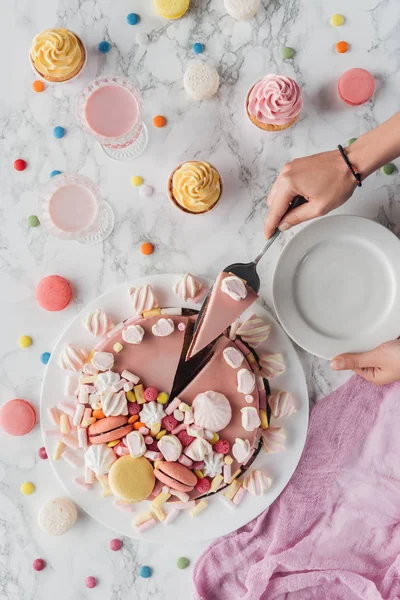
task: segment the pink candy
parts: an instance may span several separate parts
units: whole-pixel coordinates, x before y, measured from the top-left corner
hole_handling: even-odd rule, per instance
[[[157,524],[157,521],[153,518],[152,518],[147,521],[136,527],[137,531],[141,533],[151,528]]]
[[[149,445],[153,443],[153,438],[151,436],[147,435],[144,439],[146,445]]]
[[[238,505],[240,504],[244,497],[246,493],[246,490],[242,487],[240,487],[233,499],[233,504]]]
[[[166,415],[172,415],[172,414],[176,408],[177,409],[179,405],[181,402],[181,400],[177,397],[168,405],[164,412],[165,412]]]
[[[97,581],[95,577],[91,576],[87,576],[85,580],[85,584],[87,588],[92,589],[97,586]]]
[[[33,561],[32,566],[35,571],[41,571],[45,568],[46,564],[46,563],[43,559],[39,558]]]
[[[79,445],[78,444],[78,440],[73,435],[69,434],[62,436],[62,442],[67,446],[72,449],[78,449]]]
[[[178,511],[185,510],[189,510],[195,507],[196,506],[196,502],[194,501],[189,501],[187,502],[175,503],[174,506]]]
[[[49,407],[47,412],[50,419],[55,426],[58,426],[60,421],[60,416],[58,411],[57,408],[53,407]]]
[[[157,480],[156,481],[156,482],[152,492],[151,496],[155,497],[162,491],[164,486],[163,485],[161,481]]]
[[[148,435],[150,432],[150,430],[146,427],[140,427],[139,429],[139,433],[140,433],[144,436]]]
[[[74,416],[75,412],[75,406],[72,405],[66,402],[60,402],[58,405],[59,410],[72,417]]]
[[[78,427],[77,431],[78,433],[78,442],[79,448],[85,448],[88,446],[88,442],[87,429],[86,429],[82,427]]]
[[[163,457],[162,453],[153,451],[147,451],[144,456],[148,459],[152,461],[161,460],[163,459]]]
[[[117,455],[121,457],[122,456],[129,455],[129,449],[126,447],[122,445],[117,445],[114,449],[114,450]]]
[[[178,491],[176,490],[170,489],[170,491],[171,495],[175,496],[183,503],[188,503],[190,499],[190,495],[185,492]]]
[[[121,540],[115,538],[111,540],[109,544],[111,550],[114,551],[118,551],[122,548],[122,544],[123,545]]]
[[[129,371],[128,370],[124,370],[121,375],[121,377],[128,381],[132,382],[135,385],[139,384],[140,378]]]
[[[89,467],[85,466],[85,475],[84,480],[86,484],[93,484],[95,480],[95,474]]]
[[[47,452],[45,448],[46,447],[42,447],[38,449],[38,454],[41,459],[47,459],[48,457]]]
[[[175,508],[171,508],[173,509],[169,511],[164,521],[165,526],[166,525],[168,525],[171,523],[177,518],[181,511]]]
[[[178,433],[179,433],[182,431],[186,431],[187,427],[187,425],[183,423],[180,424],[172,430],[172,434],[175,435]]]
[[[179,462],[185,466],[190,468],[191,467],[193,466],[193,462],[190,458],[183,454],[182,453],[178,459],[178,463]]]
[[[147,402],[156,401],[158,397],[158,391],[154,386],[150,386],[144,390],[144,397]]]
[[[81,460],[74,454],[69,450],[64,450],[62,457],[69,466],[73,467],[71,468],[76,468],[80,466],[81,462]]]
[[[84,405],[80,404],[79,403],[76,407],[75,412],[73,418],[73,425],[76,426],[80,425],[85,409]]]

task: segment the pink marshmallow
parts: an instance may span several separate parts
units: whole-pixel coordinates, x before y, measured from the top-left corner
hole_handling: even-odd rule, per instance
[[[79,426],[83,417],[83,416],[85,409],[84,405],[80,404],[79,403],[76,407],[75,412],[73,418],[73,425],[75,426]]]
[[[151,496],[155,497],[162,491],[164,486],[163,485],[161,481],[157,480],[156,481],[156,482],[152,492]]]
[[[173,508],[169,511],[163,523],[166,525],[168,525],[172,523],[178,516],[180,513],[179,509]]]
[[[88,445],[88,441],[87,430],[86,428],[78,427],[77,432],[78,430],[78,442],[79,448],[86,448]]]
[[[128,448],[121,445],[117,445],[114,450],[117,455],[121,457],[122,456],[128,455],[130,454]]]
[[[134,384],[132,385],[137,385],[141,379],[136,375],[127,370],[124,370],[121,375],[121,377],[130,382]]]
[[[125,323],[121,322],[116,325],[109,331],[107,332],[106,337],[105,339],[110,338],[116,333],[124,328],[124,324]]]
[[[120,381],[113,385],[111,389],[115,392],[118,392],[123,389],[123,388],[125,384],[125,382],[122,378]]]
[[[113,504],[114,504],[115,507],[122,511],[127,512],[134,512],[135,510],[135,508],[133,504],[127,504],[121,501],[117,500],[115,500]]]
[[[78,396],[78,400],[79,404],[87,404],[89,401],[89,395],[83,388],[85,387],[81,385]]]
[[[47,410],[49,418],[51,421],[55,426],[59,426],[60,419],[60,415],[57,408],[53,407],[49,407]]]
[[[178,408],[178,407],[181,402],[181,400],[177,397],[166,407],[165,411],[164,411],[166,415],[171,415],[174,411],[174,410]]]
[[[150,432],[150,430],[146,427],[142,427],[140,428],[139,429],[139,433],[140,433],[144,436],[148,435]]]
[[[70,396],[74,395],[76,387],[76,380],[75,376],[71,375],[67,375],[65,380],[64,393],[65,396]]]
[[[58,409],[68,415],[72,417],[74,416],[75,412],[75,407],[72,405],[66,402],[60,402],[57,406]]]
[[[82,489],[83,489],[87,491],[91,489],[91,484],[87,483],[81,478],[76,477],[73,479],[73,483]]]
[[[146,445],[148,445],[152,444],[154,440],[153,440],[152,436],[148,436],[150,435],[146,436],[145,436],[144,440]]]
[[[62,457],[72,468],[77,468],[80,466],[81,462],[79,458],[73,453],[69,450],[64,450]]]
[[[132,390],[134,386],[132,382],[124,382],[123,388],[125,392],[128,392]]]
[[[85,466],[85,475],[84,477],[85,483],[89,484],[93,484],[95,481],[95,475],[94,473],[89,467]]]
[[[157,521],[153,518],[152,518],[147,521],[136,527],[136,530],[141,533],[151,528],[157,524]]]
[[[176,490],[170,489],[170,494],[178,498],[183,503],[188,503],[190,499],[190,495],[185,492],[178,491]]]
[[[265,390],[265,387],[263,377],[260,375],[256,375],[256,384],[258,391],[260,391]]]
[[[246,492],[245,488],[241,487],[240,487],[233,499],[233,504],[237,506],[238,505],[240,504],[246,494]]]
[[[44,435],[47,437],[60,437],[60,430],[52,430],[46,429],[48,430],[44,430]]]
[[[146,458],[152,461],[161,460],[163,459],[163,457],[162,453],[153,451],[148,451],[144,454],[145,458]]]
[[[78,449],[79,445],[78,444],[78,440],[73,435],[67,434],[62,437],[62,442],[67,446],[72,449]]]
[[[179,458],[178,457],[178,462],[189,468],[192,467],[193,463],[193,461],[188,457],[184,454],[181,454]]]
[[[237,319],[231,324],[229,334],[229,339],[233,341],[236,340],[236,333],[241,323],[240,319]]]
[[[223,468],[223,470],[224,482],[228,484],[231,482],[232,475],[232,471],[231,464],[225,464]]]
[[[189,510],[193,509],[196,505],[196,502],[194,501],[187,501],[189,502],[174,503],[174,509],[175,507],[178,511],[185,510]]]
[[[175,435],[178,433],[179,433],[182,431],[186,431],[187,427],[187,425],[183,423],[180,424],[172,430],[172,434]]]

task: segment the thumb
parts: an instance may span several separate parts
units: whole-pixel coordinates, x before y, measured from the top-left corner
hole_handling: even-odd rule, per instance
[[[373,367],[377,366],[377,361],[376,350],[366,352],[362,353],[347,353],[334,357],[331,362],[331,368],[338,371],[345,370],[353,370],[366,369],[369,367]]]

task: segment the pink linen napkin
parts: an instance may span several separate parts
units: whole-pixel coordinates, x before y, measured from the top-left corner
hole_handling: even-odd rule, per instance
[[[317,405],[312,412],[305,450],[294,476],[282,494],[268,510],[240,530],[214,542],[195,565],[194,578],[198,600],[400,600],[400,383],[378,388],[356,376]]]

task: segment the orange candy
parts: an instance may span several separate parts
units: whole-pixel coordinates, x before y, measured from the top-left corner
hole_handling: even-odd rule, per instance
[[[97,409],[99,410],[94,410],[92,414],[94,418],[99,419],[105,418],[105,414],[103,413],[102,409]]]
[[[167,121],[165,117],[160,115],[158,115],[153,118],[153,125],[158,128],[161,128],[165,126],[167,122]]]
[[[147,426],[143,423],[139,421],[135,422],[133,426],[135,430],[138,430],[143,427],[145,427]]]
[[[33,91],[37,92],[41,92],[44,91],[45,87],[44,83],[40,80],[36,80],[32,83],[32,87]]]
[[[139,420],[139,415],[133,415],[128,419],[128,423],[130,424],[135,423]]]
[[[143,255],[151,255],[154,251],[154,246],[150,242],[146,242],[141,245],[140,250]]]
[[[343,41],[339,41],[336,45],[336,51],[339,53],[345,53],[347,52],[349,48],[349,44],[347,42]]]

